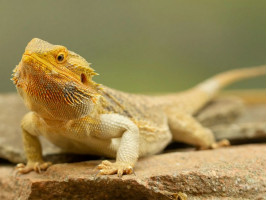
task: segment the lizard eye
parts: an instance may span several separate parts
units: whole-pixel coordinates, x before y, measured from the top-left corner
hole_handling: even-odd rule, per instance
[[[65,61],[65,57],[64,53],[59,53],[56,58],[57,62],[60,63],[64,62]]]

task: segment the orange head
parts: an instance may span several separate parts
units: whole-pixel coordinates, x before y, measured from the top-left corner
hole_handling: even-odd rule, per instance
[[[30,109],[45,118],[51,118],[61,120],[73,119],[82,117],[90,113],[96,103],[99,96],[98,91],[98,85],[91,79],[96,74],[87,61],[76,53],[69,51],[66,47],[58,45],[53,45],[47,42],[37,38],[33,38],[28,44],[20,62],[14,70],[13,77],[12,79],[25,103]]]

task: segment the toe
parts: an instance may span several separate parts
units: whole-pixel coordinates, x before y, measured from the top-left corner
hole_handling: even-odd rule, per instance
[[[126,168],[125,172],[126,174],[130,174],[134,173],[133,168],[134,167],[129,166],[131,167]]]
[[[211,149],[217,149],[218,148],[230,146],[230,144],[229,140],[225,139],[224,139],[220,141],[212,144],[211,147]]]
[[[41,162],[43,163],[35,162],[28,162],[27,165],[25,165],[21,163],[16,166],[16,168],[18,172],[23,174],[28,173],[31,171],[36,171],[34,172],[40,173],[44,170],[45,170],[51,165],[53,164],[49,162]]]
[[[40,167],[40,163],[39,162],[35,162],[37,163],[34,163],[33,170],[38,173],[42,172],[41,171]]]
[[[46,163],[42,163],[40,166],[40,169],[43,170],[45,170],[53,164],[50,162],[44,162]]]
[[[18,172],[22,174],[25,174],[30,172],[31,170],[32,172],[32,168],[26,166],[24,167],[17,168]]]
[[[118,162],[112,163],[108,161],[104,161],[100,164],[99,164],[97,168],[100,169],[100,170],[99,174],[106,175],[116,174],[120,177],[124,174],[132,174],[133,172],[133,167],[130,165],[126,163],[122,162]]]
[[[109,175],[116,174],[117,170],[118,169],[112,168],[108,168],[110,169],[104,169],[100,170],[100,174],[105,175]]]
[[[20,163],[16,165],[16,167],[17,169],[22,168],[24,168],[26,166],[22,163]]]
[[[124,169],[123,171],[123,168],[118,169],[118,172],[117,173],[118,177],[122,177]]]
[[[113,163],[109,162],[111,161],[106,160],[102,161],[101,165],[102,164],[108,166],[109,166]]]

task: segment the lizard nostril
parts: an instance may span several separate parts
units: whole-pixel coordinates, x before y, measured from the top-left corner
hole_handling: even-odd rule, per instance
[[[27,63],[31,61],[32,59],[29,55],[25,54],[24,54],[22,58],[22,61],[25,63]]]

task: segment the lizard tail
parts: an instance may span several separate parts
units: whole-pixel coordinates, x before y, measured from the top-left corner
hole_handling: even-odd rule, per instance
[[[192,93],[199,93],[199,96],[203,96],[194,104],[193,102],[193,106],[191,109],[191,113],[193,113],[197,111],[206,103],[213,98],[216,93],[221,89],[231,84],[240,80],[251,78],[266,74],[266,67],[267,66],[263,65],[261,66],[246,68],[236,69],[224,72],[214,76],[199,84],[195,87],[191,89]]]
[[[176,105],[181,108],[187,112],[192,114],[196,113],[199,109],[212,99],[217,92],[224,87],[228,86],[230,84],[241,80],[258,76],[266,74],[266,65],[263,66],[245,68],[232,70],[218,74],[190,89],[184,92],[169,96],[169,99],[172,103],[169,105],[175,109]]]
[[[217,93],[218,90],[240,80],[251,78],[262,75],[266,74],[266,66],[264,65],[262,66],[261,66],[246,68],[232,70],[221,73],[197,85],[195,89],[201,90],[213,96],[213,95]]]

